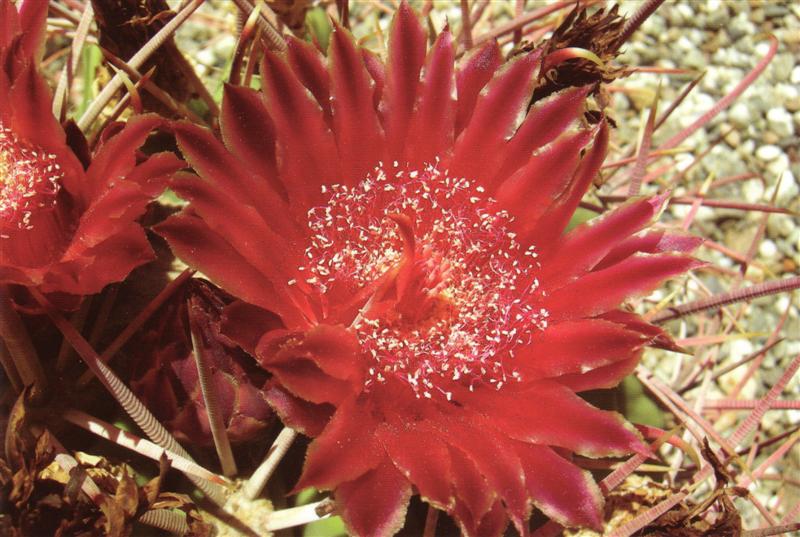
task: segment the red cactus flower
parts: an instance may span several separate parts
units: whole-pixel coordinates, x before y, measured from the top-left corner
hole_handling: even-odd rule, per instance
[[[697,243],[657,231],[643,232],[661,209],[665,198],[637,199],[566,234],[564,229],[603,161],[607,142],[607,125],[587,126],[580,121],[589,88],[570,88],[526,110],[542,60],[538,51],[520,55],[503,67],[497,45],[489,42],[456,68],[451,33],[442,31],[426,55],[426,35],[410,9],[404,3],[393,20],[386,63],[358,47],[345,29],[335,28],[327,60],[306,43],[290,39],[285,58],[268,52],[262,68],[263,93],[229,86],[223,99],[222,144],[208,131],[186,124],[175,127],[180,149],[199,176],[182,176],[173,186],[191,205],[159,227],[177,255],[244,301],[228,307],[229,322],[275,379],[265,395],[287,425],[313,437],[297,488],[332,490],[346,524],[355,535],[389,535],[401,528],[411,493],[451,515],[466,535],[499,535],[510,520],[524,535],[533,506],[566,525],[600,527],[602,496],[590,475],[570,462],[572,453],[595,457],[645,450],[639,438],[621,416],[589,406],[576,392],[614,386],[634,368],[645,345],[669,343],[664,333],[620,307],[624,300],[694,266],[687,254]],[[257,320],[259,308],[279,314],[285,327],[262,334]]]
[[[234,299],[205,280],[193,279],[164,306],[159,313],[129,345],[130,362],[134,365],[132,388],[179,440],[185,440],[194,445],[211,445],[212,437],[207,413],[202,396],[197,367],[193,354],[192,327],[198,335],[196,341],[201,346],[211,371],[210,381],[231,441],[240,442],[252,439],[271,423],[274,416],[263,395],[263,388],[268,376],[249,356],[221,334],[224,307]]]
[[[142,228],[135,221],[142,213],[162,179],[181,167],[181,161],[166,152],[144,160],[137,155],[137,149],[160,122],[156,117],[141,117],[133,120],[120,130],[117,125],[105,132],[102,143],[86,170],[67,143],[65,132],[51,112],[52,104],[49,88],[36,69],[43,40],[47,2],[22,2],[19,13],[9,0],[0,0],[0,62],[0,177],[2,184],[0,195],[0,282],[40,287],[41,291],[83,295],[96,293],[109,283],[122,280],[133,268],[152,259],[153,254]]]

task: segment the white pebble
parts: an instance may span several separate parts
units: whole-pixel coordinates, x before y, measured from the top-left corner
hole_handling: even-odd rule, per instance
[[[791,114],[781,107],[770,108],[767,114],[767,122],[770,130],[780,137],[788,137],[794,135],[793,119]]]
[[[761,160],[765,162],[769,162],[778,158],[781,154],[781,150],[778,146],[772,145],[761,145],[756,151],[756,157]]]
[[[760,256],[765,258],[770,259],[774,257],[778,254],[778,249],[776,245],[772,240],[766,239],[761,242],[758,249]]]

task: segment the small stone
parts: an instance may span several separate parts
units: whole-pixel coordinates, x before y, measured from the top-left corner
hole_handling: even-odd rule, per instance
[[[798,65],[793,68],[790,75],[790,82],[793,84],[800,84],[800,65]]]
[[[774,257],[778,254],[778,249],[775,243],[768,239],[764,239],[758,247],[759,255],[765,258],[770,259]]]
[[[728,33],[733,40],[736,40],[745,36],[754,34],[756,30],[755,26],[748,18],[748,14],[744,12],[739,12],[731,21],[727,28]]]
[[[800,111],[800,97],[796,97],[794,98],[790,98],[785,101],[785,107],[787,111],[794,113]]]
[[[794,134],[793,120],[792,116],[788,111],[781,107],[775,107],[768,110],[767,115],[767,122],[770,129],[780,137],[788,137]]]
[[[772,214],[767,221],[767,230],[770,236],[777,237],[788,237],[795,225],[793,220],[789,215],[781,214]]]
[[[781,150],[778,146],[774,145],[761,145],[756,151],[756,157],[762,161],[767,162],[777,159],[781,154]]]
[[[778,206],[786,206],[794,201],[800,192],[800,187],[797,182],[793,173],[787,166],[780,173],[775,173],[780,176],[780,182],[770,186],[765,193],[765,199],[772,199],[777,184],[778,187],[775,197],[775,201]],[[776,172],[779,170],[769,170],[772,172]],[[786,159],[785,155],[780,155]]]
[[[760,179],[751,179],[746,181],[742,185],[742,192],[747,202],[752,204],[760,202],[764,194],[765,187]]]
[[[781,137],[774,133],[770,131],[765,131],[762,137],[763,144],[773,145],[777,145],[780,141]]]
[[[795,61],[794,55],[785,53],[783,54],[777,54],[773,59],[769,66],[767,75],[774,83],[789,81],[793,70]]]
[[[744,102],[737,102],[732,107],[728,113],[729,120],[736,126],[744,128],[750,125],[751,119],[750,109]]]

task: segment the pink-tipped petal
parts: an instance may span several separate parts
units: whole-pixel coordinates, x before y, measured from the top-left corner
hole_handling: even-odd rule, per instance
[[[648,342],[648,338],[638,332],[624,328],[624,326],[600,319],[584,319],[582,320],[551,324],[543,331],[534,335],[531,344],[516,350],[513,361],[515,368],[520,374],[523,382],[544,378],[557,377],[567,374],[584,373],[626,358]]]
[[[481,474],[476,465],[462,450],[449,446],[451,465],[453,472],[453,487],[458,500],[455,509],[463,505],[470,515],[470,520],[475,521],[475,525],[491,508],[497,497],[497,492],[489,486],[485,477]]]
[[[471,120],[480,92],[492,78],[495,72],[502,62],[502,54],[496,41],[490,40],[481,47],[475,50],[468,56],[463,65],[458,71],[456,79],[457,83],[457,94],[458,98],[455,131],[457,137]]]
[[[670,233],[668,234],[663,231],[653,231],[626,239],[615,246],[608,253],[594,268],[594,270],[601,270],[619,262],[636,253],[662,253],[666,252],[689,253],[698,248],[703,242],[703,238]]]
[[[355,537],[391,537],[403,527],[412,490],[404,476],[386,459],[382,464],[355,480],[340,486],[336,491],[335,498],[343,519],[351,535]]]
[[[599,531],[602,526],[604,501],[600,490],[588,472],[579,468],[556,453],[550,447],[534,444],[516,443],[515,447],[525,469],[527,489],[536,506],[552,519],[563,525],[589,527]]]
[[[585,99],[589,89],[585,87],[577,87],[568,89],[542,102],[536,103],[530,110],[523,123],[508,143],[505,152],[505,159],[497,174],[498,178],[508,177],[525,164],[531,156],[532,152],[557,138],[564,133],[567,129],[579,116],[584,109]]]
[[[405,159],[409,164],[418,166],[433,162],[436,157],[446,158],[452,146],[456,103],[452,97],[454,86],[454,52],[452,36],[447,29],[439,35],[430,52],[426,63],[417,111],[412,117],[406,149]]]
[[[229,151],[242,163],[243,167],[269,185],[278,194],[285,195],[285,188],[277,176],[277,167],[275,147],[275,130],[267,110],[263,94],[250,88],[225,84],[220,121],[222,140]]]
[[[295,487],[297,491],[312,486],[318,489],[328,490],[355,479],[384,463],[392,467],[392,471],[397,472],[387,459],[385,451],[375,436],[374,431],[377,425],[371,415],[370,408],[362,401],[351,397],[342,402],[323,432],[313,441],[308,450],[302,476]],[[372,490],[374,496],[378,491]]]
[[[340,176],[335,141],[324,119],[323,112],[318,103],[312,98],[283,59],[268,50],[262,64],[263,90],[267,98],[267,108],[275,128],[280,177],[298,214],[303,214],[320,199],[322,185],[334,184]]]
[[[331,84],[328,72],[324,63],[324,59],[317,48],[305,41],[289,36],[287,40],[287,59],[294,72],[300,81],[312,94],[321,108],[329,123],[332,115],[330,105]]]
[[[456,176],[468,177],[476,181],[488,182],[489,174],[493,174],[500,163],[507,137],[513,133],[518,116],[527,103],[534,83],[534,73],[539,64],[539,53],[534,52],[519,57],[504,68],[503,72],[488,84],[486,91],[478,100],[472,118],[457,141],[451,166],[451,172]]]
[[[603,270],[588,273],[579,279],[548,294],[543,303],[553,320],[570,319],[598,315],[616,308],[626,299],[652,290],[664,280],[672,276],[683,273],[700,265],[697,261],[685,256],[664,254],[650,255],[637,254]],[[582,297],[578,302],[574,297]]]
[[[279,416],[282,422],[287,426],[307,436],[314,438],[320,435],[331,418],[334,412],[334,407],[328,404],[317,405],[298,398],[279,384],[271,381],[264,389],[263,396]]]
[[[403,2],[395,13],[390,30],[386,78],[384,119],[390,160],[394,160],[403,155],[404,146],[409,139],[408,134],[420,79],[420,72],[425,57],[426,43],[425,32],[408,4]]]
[[[361,181],[383,157],[384,149],[383,133],[379,125],[375,110],[371,102],[372,92],[369,76],[351,35],[344,28],[336,27],[331,37],[329,68],[332,84],[332,103],[334,128],[341,166],[342,180],[351,184]]]
[[[423,500],[442,510],[449,510],[455,501],[451,484],[453,477],[451,469],[449,450],[438,434],[423,423],[410,422],[394,426],[385,424],[378,431],[378,436],[393,463],[408,479],[416,488]]]
[[[581,277],[592,268],[613,248],[623,239],[638,231],[651,222],[664,205],[664,197],[657,196],[652,198],[637,200],[626,204],[602,216],[597,217],[578,227],[564,237],[560,246],[542,261],[543,269],[539,276],[542,281],[546,281],[549,290],[554,290],[570,280]]]

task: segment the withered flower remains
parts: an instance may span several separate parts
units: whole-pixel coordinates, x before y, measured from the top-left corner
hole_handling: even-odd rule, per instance
[[[597,458],[647,449],[621,416],[592,407],[575,393],[614,386],[637,364],[643,347],[669,340],[661,331],[621,307],[624,300],[692,267],[693,240],[645,230],[666,202],[662,197],[635,200],[565,234],[565,228],[604,160],[608,138],[606,122],[590,125],[581,121],[590,87],[569,88],[527,108],[544,58],[541,49],[518,55],[504,66],[497,44],[487,42],[456,67],[453,37],[445,29],[426,53],[426,33],[405,3],[393,19],[386,63],[359,47],[345,29],[335,28],[327,58],[308,44],[290,38],[285,56],[268,52],[261,71],[263,91],[229,85],[223,101],[221,143],[208,131],[186,123],[175,126],[179,148],[198,175],[182,175],[172,186],[190,205],[158,228],[179,257],[240,299],[225,312],[246,347],[274,377],[265,395],[286,424],[313,438],[297,488],[331,489],[348,528],[356,535],[390,535],[402,527],[411,494],[450,514],[466,535],[498,535],[510,521],[524,534],[534,505],[562,524],[599,527],[603,499],[591,476],[570,461],[573,453]],[[279,330],[260,327],[261,309],[279,315],[283,325]]]

